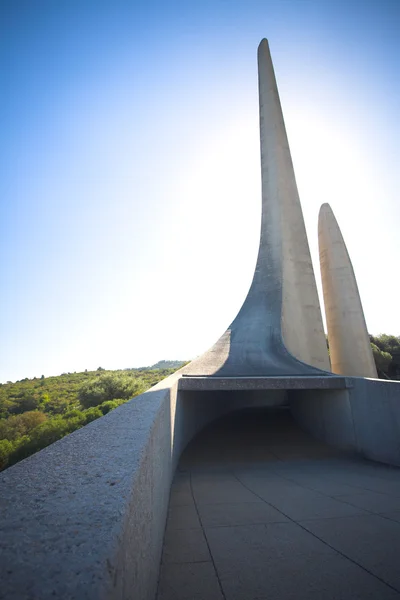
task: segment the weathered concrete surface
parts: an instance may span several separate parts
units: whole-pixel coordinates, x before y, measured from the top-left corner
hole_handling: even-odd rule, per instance
[[[318,374],[318,368],[330,372],[330,366],[312,264],[277,87],[267,40],[262,40],[258,50],[259,95],[260,121],[262,196],[262,216],[259,252],[253,280],[248,295],[236,318],[225,333],[212,348],[185,368],[184,372],[194,375],[223,376],[301,375]]]
[[[377,373],[355,275],[351,261],[341,232],[332,210],[329,204],[323,204],[320,210],[318,228],[320,263],[331,360],[333,372],[345,375],[376,378]]]
[[[1,520],[0,549],[0,598],[9,600],[62,598],[67,599],[92,599],[115,598],[124,599],[132,597],[147,599],[154,597],[170,482],[173,470],[171,418],[176,399],[176,378],[152,390],[0,474]]]
[[[347,390],[295,390],[289,393],[289,401],[293,415],[300,424],[317,438],[344,449],[350,449],[367,458],[393,465],[400,465],[400,382],[346,377]]]
[[[187,377],[183,376],[178,383],[179,390],[208,391],[227,390],[231,391],[272,390],[311,389],[345,389],[349,384],[346,377],[329,376],[315,376],[303,377],[299,376],[285,377],[232,377],[228,378],[218,377]]]
[[[130,598],[154,600],[171,479],[182,451],[195,434],[210,422],[232,411],[251,406],[289,406],[297,419],[316,436],[338,446],[379,461],[400,465],[400,383],[351,378],[327,377],[325,388],[312,389],[314,378],[302,378],[302,383],[308,382],[310,389],[286,389],[273,385],[268,389],[179,390],[179,372],[127,404],[0,474],[1,522],[0,545],[0,598],[8,600],[47,600],[51,598],[89,600],[126,600]],[[245,452],[242,442],[249,435],[236,430],[237,462],[250,451],[255,462],[264,460],[263,445],[257,442],[256,427],[253,442]],[[278,427],[274,434],[274,452],[289,455],[295,451]],[[209,568],[195,566],[193,571],[198,580],[206,579]],[[183,384],[196,382],[195,378],[185,378]],[[208,450],[198,459],[207,460]],[[221,457],[226,455],[221,439]],[[230,494],[228,487],[218,493]],[[183,491],[175,500],[186,497]],[[194,556],[197,551],[197,543],[193,545]],[[190,522],[192,515],[182,517]],[[342,388],[329,389],[333,384]]]
[[[0,474],[0,598],[9,600],[60,599],[77,600],[126,599],[154,600],[171,478],[182,450],[193,435],[208,422],[229,410],[227,402],[210,402],[206,406],[194,399],[190,392],[177,394],[178,375],[173,375],[139,397]]]
[[[157,600],[322,600],[394,600],[399,598],[400,584],[398,557],[400,550],[400,470],[367,462],[337,451],[317,442],[302,432],[284,411],[241,412],[212,424],[190,443],[182,457],[172,485]]]
[[[218,391],[203,393],[188,390],[178,392],[179,372],[132,401],[0,474],[0,598],[10,600],[46,600],[50,598],[93,600],[138,598],[142,600],[154,600],[171,479],[182,450],[195,434],[211,421],[228,412],[247,405],[274,405],[287,404],[286,391],[281,389],[255,390],[246,393]]]

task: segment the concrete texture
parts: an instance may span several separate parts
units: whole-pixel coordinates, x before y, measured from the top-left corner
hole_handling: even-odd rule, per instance
[[[332,210],[329,204],[323,204],[320,210],[318,228],[320,263],[331,361],[333,373],[364,377],[377,378],[377,373],[355,275],[351,261],[341,232]]]
[[[349,384],[344,377],[311,376],[307,377],[294,376],[290,377],[232,377],[228,378],[216,377],[211,378],[207,377],[189,377],[184,376],[178,381],[179,390],[210,391],[228,390],[231,391],[285,390],[296,389],[345,389]]]
[[[285,409],[237,412],[210,425],[191,442],[183,454],[172,487],[187,492],[191,508],[197,512],[198,520],[183,524],[179,531],[170,526],[179,522],[182,506],[171,506],[167,526],[157,600],[207,600],[211,598],[229,600],[304,600],[325,598],[329,600],[394,600],[400,598],[400,578],[398,564],[400,545],[400,470],[362,460],[319,443],[299,428]],[[201,556],[193,556],[191,550],[193,540],[200,540]],[[390,512],[397,504],[399,511]]]
[[[29,600],[33,598],[120,599],[134,597],[143,600],[154,600],[163,535],[167,513],[171,479],[182,451],[195,434],[211,421],[233,410],[252,404],[287,404],[286,391],[281,389],[261,391],[267,398],[259,397],[260,391],[237,392],[215,391],[204,394],[197,391],[178,391],[179,372],[132,401],[0,474],[0,573],[1,581],[0,598],[10,600]],[[185,487],[173,486],[169,506],[184,506],[184,523],[189,524],[196,520],[190,508],[192,496]]]
[[[370,465],[368,470],[352,471],[352,464],[366,465],[360,461],[340,462],[340,470],[329,471],[339,452],[308,437],[299,429],[291,426],[290,433],[276,419],[268,429],[260,413],[249,423],[243,415],[221,435],[202,438],[208,441],[198,446],[196,441],[180,456],[191,439],[206,426],[222,416],[245,407],[260,406],[270,415],[272,408],[289,406],[296,419],[316,436],[336,446],[382,462],[400,464],[400,383],[353,378],[326,377],[322,388],[311,388],[318,378],[302,378],[304,387],[257,389],[180,390],[180,372],[116,410],[0,474],[1,520],[0,551],[1,598],[7,600],[58,599],[154,600],[165,524],[168,515],[159,598],[220,598],[223,575],[216,579],[210,542],[205,528],[271,527],[290,547],[299,543],[299,530],[277,529],[277,524],[324,519],[348,519],[367,512],[384,515],[399,525],[400,501],[400,479],[388,476],[398,471]],[[344,577],[347,567],[336,557],[331,571],[328,563],[313,572],[295,555],[291,568],[296,572],[304,568],[320,593],[321,577],[327,586],[333,573]],[[274,579],[272,588],[290,598],[292,592]],[[263,567],[273,576],[275,559]],[[180,458],[180,468],[171,487],[171,478]],[[243,548],[253,543],[244,531]],[[187,541],[185,535],[188,530],[200,531]],[[274,552],[282,552],[277,540]],[[190,383],[196,383],[196,378],[183,378]],[[258,472],[268,466],[268,475]],[[197,591],[190,595],[192,583]],[[301,541],[301,553],[307,550]],[[193,474],[190,482],[186,469]]]
[[[259,96],[261,149],[262,214],[259,252],[253,280],[246,299],[236,318],[224,334],[212,348],[185,368],[184,374],[226,377],[239,376],[301,375],[322,374],[318,369],[330,371],[330,365],[312,264],[277,87],[267,40],[262,40],[258,50]]]
[[[128,599],[153,600],[155,595],[163,535],[167,513],[171,479],[181,452],[193,435],[209,422],[229,410],[229,401],[211,402],[206,406],[193,398],[190,392],[177,394],[179,374],[175,374],[127,404],[12,467],[0,474],[0,580],[0,599],[25,600],[54,598],[71,599]],[[175,498],[178,503],[186,500],[183,492]]]
[[[168,384],[152,390],[0,474],[1,520],[0,551],[0,598],[14,600],[59,598],[72,599],[129,598],[132,591],[141,599],[154,598],[173,465],[171,459],[172,434],[170,426],[172,407],[176,399],[174,379]]]
[[[289,392],[288,401],[294,416],[300,424],[317,438],[337,447],[352,450],[369,459],[394,465],[400,465],[400,382],[346,377],[347,390],[296,390]]]

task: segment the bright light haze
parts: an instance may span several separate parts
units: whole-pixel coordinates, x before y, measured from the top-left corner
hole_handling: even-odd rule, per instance
[[[317,239],[318,210],[322,203],[329,202],[340,225],[354,266],[369,331],[399,335],[400,181],[400,2],[379,0],[234,0],[152,1],[4,0],[0,7],[1,83],[0,105],[1,133],[1,220],[0,381],[102,368],[114,369],[149,365],[161,359],[190,359],[206,350],[222,334],[238,312],[251,283],[258,247],[261,199],[258,118],[257,45],[266,36],[270,44],[318,286],[320,281]]]

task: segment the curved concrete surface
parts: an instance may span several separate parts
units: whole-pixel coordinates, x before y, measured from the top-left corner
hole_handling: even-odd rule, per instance
[[[400,574],[398,558],[400,551],[400,470],[357,459],[315,441],[299,428],[287,410],[274,411],[266,409],[233,414],[210,425],[191,442],[183,454],[172,485],[157,600],[313,600],[394,600],[400,598]]]
[[[330,370],[330,366],[314,274],[283,116],[268,42],[264,38],[258,48],[259,101],[260,121],[262,197],[262,214],[259,253],[251,287],[240,311],[225,333],[212,348],[185,368],[184,373],[191,375],[216,376],[317,375]]]
[[[325,203],[321,207],[319,215],[318,229],[320,264],[332,368],[333,373],[352,376],[377,378],[377,372],[369,338],[360,296],[354,271],[342,234],[333,212],[329,204]]]

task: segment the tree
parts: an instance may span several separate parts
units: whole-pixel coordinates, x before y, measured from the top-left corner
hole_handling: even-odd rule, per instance
[[[14,446],[9,440],[3,439],[4,440],[0,440],[0,470],[4,469],[8,464],[9,460],[9,458],[14,448]]]
[[[384,367],[385,368],[380,370],[390,379],[400,379],[400,336],[397,336],[385,334],[380,334],[376,336],[370,335],[371,346],[373,344],[381,352],[385,354],[389,354],[391,358],[390,363],[385,362]],[[382,357],[379,355],[378,361],[382,364]],[[381,369],[377,362],[377,369]],[[375,357],[376,350],[374,354]]]
[[[39,408],[40,400],[33,392],[29,391],[24,391],[19,397],[15,399],[14,404],[12,408],[10,408],[10,413],[17,414],[35,410]]]
[[[83,407],[86,408],[97,406],[108,400],[121,399],[129,399],[143,392],[147,388],[141,378],[133,378],[128,375],[107,373],[84,383],[78,392],[78,397]]]
[[[378,375],[383,373],[387,376],[390,365],[392,361],[392,357],[390,353],[382,351],[380,348],[373,343],[371,343],[372,350],[374,358],[378,373]]]

